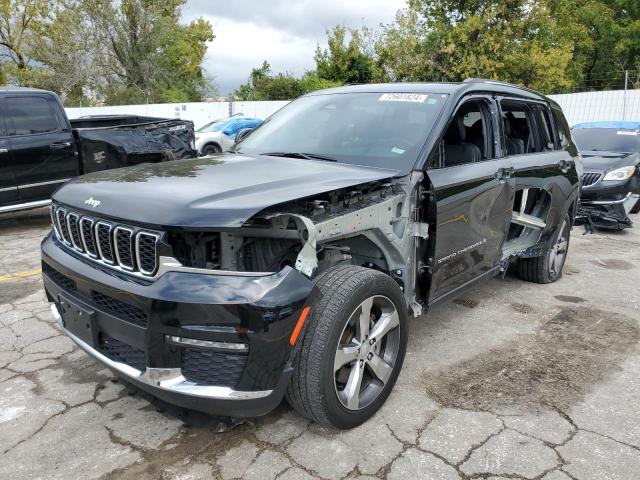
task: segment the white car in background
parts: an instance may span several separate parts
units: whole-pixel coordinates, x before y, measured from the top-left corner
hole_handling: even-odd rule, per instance
[[[228,151],[234,145],[236,136],[239,131],[248,128],[255,128],[263,121],[260,119],[241,116],[235,116],[226,119],[216,120],[201,127],[195,132],[195,146],[200,155],[206,155]]]

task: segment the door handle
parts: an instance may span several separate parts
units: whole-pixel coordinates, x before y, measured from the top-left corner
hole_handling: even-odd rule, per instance
[[[63,149],[67,148],[71,146],[71,143],[69,142],[55,142],[57,143],[50,144],[50,149],[55,150]]]

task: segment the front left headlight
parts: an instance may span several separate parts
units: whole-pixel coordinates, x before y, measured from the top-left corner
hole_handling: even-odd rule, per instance
[[[604,177],[602,181],[620,181],[625,180],[633,176],[635,172],[635,166],[628,166],[630,167],[625,167],[614,170],[607,173]]]

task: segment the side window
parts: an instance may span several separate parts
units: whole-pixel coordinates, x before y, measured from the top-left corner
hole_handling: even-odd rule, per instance
[[[543,151],[542,144],[546,149],[547,143],[542,140],[538,127],[538,124],[535,119],[535,112],[537,107],[520,101],[502,100],[500,103],[501,107],[502,133],[502,140],[503,150],[509,155],[515,155],[540,152]]]
[[[54,111],[50,108],[50,105],[46,98],[42,97],[31,96],[29,97],[9,97],[6,99],[7,105],[8,116],[13,126],[13,135],[37,134],[58,131],[60,127],[58,118]]]
[[[539,132],[540,143],[542,151],[550,151],[554,150],[556,144],[553,131],[553,128],[549,112],[546,106],[538,104],[534,107],[537,113],[538,132]]]
[[[442,160],[441,166],[447,167],[482,161],[493,157],[492,144],[490,137],[492,133],[490,122],[487,115],[488,110],[484,101],[480,100],[472,100],[463,104],[454,115],[444,134],[440,149]]]
[[[571,137],[570,128],[562,112],[554,108],[553,110],[553,114],[558,130],[560,145],[562,149],[569,147],[571,144]]]

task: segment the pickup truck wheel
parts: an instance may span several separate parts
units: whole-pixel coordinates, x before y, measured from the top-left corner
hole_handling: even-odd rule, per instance
[[[204,146],[202,150],[202,154],[203,156],[220,153],[222,152],[222,150],[219,145],[214,144],[211,144]]]
[[[520,278],[526,281],[543,284],[555,282],[562,276],[562,271],[568,251],[569,245],[571,225],[571,221],[569,214],[565,214],[563,221],[556,235],[556,238],[553,246],[546,255],[527,259],[522,259],[518,261],[518,271]]]
[[[316,283],[316,293],[310,303],[311,308],[305,333],[301,340],[301,347],[293,361],[294,373],[287,392],[287,400],[300,414],[314,421],[339,428],[352,428],[365,422],[384,404],[398,377],[406,351],[408,322],[406,305],[402,292],[395,281],[381,272],[357,266],[338,266],[321,274]]]

